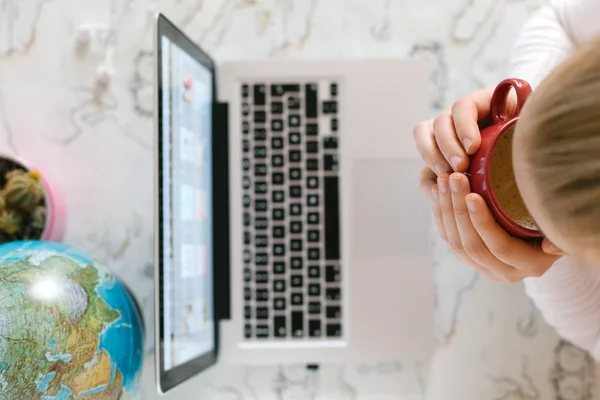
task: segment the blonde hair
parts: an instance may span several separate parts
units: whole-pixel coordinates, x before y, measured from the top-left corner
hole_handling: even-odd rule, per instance
[[[592,239],[600,242],[600,37],[583,46],[555,69],[540,85],[528,99],[521,115],[525,124],[523,145],[526,162],[540,200],[546,211],[560,227],[576,228],[578,239]]]

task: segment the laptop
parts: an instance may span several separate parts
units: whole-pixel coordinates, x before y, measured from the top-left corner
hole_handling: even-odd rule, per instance
[[[412,142],[412,125],[428,115],[428,73],[425,64],[416,60],[284,61],[216,62],[162,14],[156,17],[155,52],[156,61],[155,120],[156,316],[156,367],[159,392],[164,393],[218,362],[241,364],[304,364],[428,360],[434,347],[434,282],[428,247],[429,206],[417,187],[422,164]]]

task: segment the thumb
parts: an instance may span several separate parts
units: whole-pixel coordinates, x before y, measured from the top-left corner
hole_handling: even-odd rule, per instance
[[[563,256],[561,255],[566,255],[566,253],[557,247],[548,240],[548,239],[544,238],[542,242],[542,250],[547,254],[554,255],[558,255]]]

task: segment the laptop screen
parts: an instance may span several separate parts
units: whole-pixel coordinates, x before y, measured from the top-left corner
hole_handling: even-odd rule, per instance
[[[168,389],[212,361],[206,358],[214,357],[215,341],[214,289],[213,232],[212,208],[213,194],[212,130],[213,75],[211,66],[186,51],[189,44],[179,43],[175,34],[161,34],[157,37],[158,53],[158,111],[159,205],[158,228],[161,233],[160,248],[159,291],[160,364],[161,375],[169,376],[169,371],[173,372],[164,389]]]

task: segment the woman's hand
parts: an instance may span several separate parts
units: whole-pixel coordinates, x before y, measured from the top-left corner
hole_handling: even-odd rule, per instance
[[[434,119],[418,123],[414,130],[414,135],[417,147],[427,166],[423,168],[421,176],[421,189],[433,202],[433,210],[435,222],[440,235],[460,257],[490,279],[517,282],[527,277],[538,277],[547,271],[560,255],[560,251],[545,240],[541,243],[525,241],[512,236],[496,223],[483,198],[470,192],[469,180],[461,173],[467,170],[469,165],[469,156],[478,150],[481,142],[480,126],[485,126],[490,112],[490,106],[493,88],[488,88],[474,92],[455,102],[452,107]],[[507,107],[515,109],[515,97],[509,97]]]

